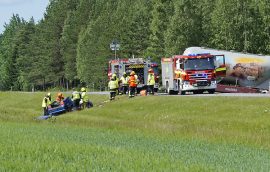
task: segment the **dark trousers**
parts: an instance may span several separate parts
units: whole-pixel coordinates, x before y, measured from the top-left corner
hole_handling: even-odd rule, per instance
[[[110,100],[114,100],[115,98],[117,89],[110,89]]]
[[[80,106],[80,99],[77,99],[73,101],[74,105],[74,106],[77,110]]]
[[[149,85],[147,86],[148,90],[148,94],[154,94],[154,85]]]
[[[48,116],[49,115],[48,112],[48,107],[43,107],[44,112],[44,116]]]
[[[122,94],[127,94],[128,88],[129,87],[125,85],[123,86],[122,86],[121,90]]]
[[[134,97],[135,96],[136,88],[137,87],[129,87],[129,97]]]

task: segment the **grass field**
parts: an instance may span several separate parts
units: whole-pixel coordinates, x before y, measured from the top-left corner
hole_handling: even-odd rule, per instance
[[[89,95],[95,106],[90,109],[69,113],[43,121],[34,120],[42,114],[41,103],[44,93],[20,93],[0,92],[0,171],[270,171],[270,98],[225,97],[158,96],[136,97],[132,99],[122,96],[116,101],[103,104],[104,100],[109,98],[105,95]]]

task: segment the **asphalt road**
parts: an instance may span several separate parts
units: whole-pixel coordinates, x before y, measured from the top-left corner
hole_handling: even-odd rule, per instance
[[[194,94],[190,93],[192,94],[180,95],[169,95],[166,93],[159,93],[156,95],[161,96],[190,96],[207,97],[215,97],[220,96],[237,97],[270,97],[270,93],[263,93],[265,94],[261,93],[217,93],[217,92],[214,94],[210,94],[206,93],[202,94]],[[89,92],[89,94],[94,94],[105,95],[109,95],[109,92]]]

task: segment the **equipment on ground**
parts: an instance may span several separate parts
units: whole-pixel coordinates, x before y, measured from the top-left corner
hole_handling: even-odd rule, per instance
[[[220,58],[216,63],[224,63],[226,70],[222,77],[217,77],[217,91],[222,92],[236,92],[249,93],[262,92],[269,89],[270,79],[270,56],[252,54],[240,52],[221,50],[199,47],[189,47],[184,51],[183,55],[198,54],[209,54],[213,55],[217,57],[221,55],[224,59]]]
[[[177,94],[179,93],[183,95],[187,92],[193,92],[194,94],[201,93],[207,91],[212,94],[215,92],[216,86],[216,78],[217,74],[215,71],[215,69],[225,64],[216,65],[217,57],[209,54],[193,54],[191,55],[176,55],[170,58],[162,58],[161,62],[162,66],[162,82],[163,86],[169,94]],[[219,58],[225,58],[220,56]]]
[[[125,72],[127,75],[131,75],[130,74],[133,70],[138,77],[137,93],[138,92],[139,94],[140,90],[146,89],[147,85],[148,70],[151,69],[152,69],[155,75],[155,81],[156,83],[154,87],[157,92],[157,90],[159,85],[158,82],[159,75],[158,68],[158,64],[149,60],[145,60],[142,58],[129,58],[131,59],[126,59],[110,60],[109,63],[108,75],[109,77],[113,75],[111,74],[116,74],[116,75],[119,79]]]

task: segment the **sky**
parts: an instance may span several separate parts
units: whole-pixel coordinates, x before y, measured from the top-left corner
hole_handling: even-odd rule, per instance
[[[36,22],[43,18],[44,13],[46,10],[47,5],[48,7],[49,1],[50,0],[0,0],[0,33],[3,33],[4,29],[4,24],[6,23],[8,24],[13,14],[19,14],[20,17],[25,19],[27,22],[32,17],[34,17],[35,22]]]

